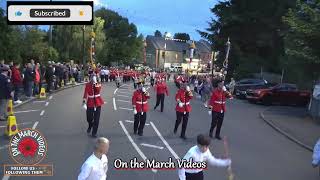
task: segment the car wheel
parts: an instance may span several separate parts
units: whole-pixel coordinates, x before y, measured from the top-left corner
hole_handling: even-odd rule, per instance
[[[249,103],[256,104],[258,102],[255,100],[248,100]]]
[[[268,106],[272,104],[271,97],[270,96],[266,96],[262,98],[262,104],[267,105]]]

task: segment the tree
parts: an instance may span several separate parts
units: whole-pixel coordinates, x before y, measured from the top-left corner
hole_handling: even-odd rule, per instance
[[[154,33],[154,36],[157,37],[162,37],[162,33],[158,30],[157,29]]]
[[[320,76],[320,48],[320,14],[319,10],[320,8],[320,1],[304,1],[298,0],[296,7],[289,10],[287,14],[283,19],[283,20],[289,29],[285,36],[285,53],[288,58],[284,58],[282,62],[291,76],[301,82],[303,82],[306,80],[317,80]]]
[[[190,38],[189,34],[185,33],[175,33],[174,35],[174,39],[178,39],[187,41],[191,39]]]
[[[248,76],[248,73],[259,72],[262,66],[265,71],[274,72],[281,72],[282,68],[280,62],[284,54],[284,39],[283,34],[286,30],[282,18],[287,12],[290,7],[294,7],[295,3],[295,0],[271,0],[267,1],[245,0],[233,0],[229,1],[221,1],[210,10],[217,17],[210,20],[209,27],[204,31],[199,31],[202,36],[210,41],[213,45],[213,50],[221,52],[217,62],[222,64],[225,54],[225,44],[229,36],[230,37],[232,46],[229,58],[229,72],[233,72],[237,74],[239,78],[244,76]]]
[[[126,64],[130,63],[131,60],[135,58],[138,59],[142,59],[141,57],[143,44],[143,40],[138,35],[136,26],[132,23],[129,23],[128,19],[119,15],[119,14],[113,11],[103,8],[96,11],[95,14],[96,16],[101,18],[105,21],[103,30],[105,34],[106,38],[103,49],[104,49],[103,54],[101,54],[102,59],[102,63],[106,64],[110,64],[112,62],[116,62]]]

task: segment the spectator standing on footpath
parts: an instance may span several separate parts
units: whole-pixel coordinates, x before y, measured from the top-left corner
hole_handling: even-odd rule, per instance
[[[319,139],[314,147],[313,154],[312,158],[313,158],[312,164],[313,168],[314,166],[315,168],[320,166],[320,137]]]
[[[25,90],[25,94],[28,98],[32,97],[32,90],[34,82],[35,76],[35,74],[33,70],[32,69],[32,64],[30,63],[28,63],[26,69],[24,73],[24,78]]]
[[[234,92],[234,91],[236,83],[234,79],[235,78],[231,78],[231,81],[229,85],[229,91],[233,96]]]
[[[0,121],[6,121],[7,117],[7,106],[9,99],[13,97],[14,94],[11,81],[9,76],[8,75],[8,74],[10,70],[9,66],[2,64],[0,68],[0,107]]]
[[[47,85],[47,88],[46,90],[49,94],[51,91],[53,80],[54,72],[53,67],[51,61],[48,62],[48,67],[46,69],[45,77]]]
[[[38,63],[35,65],[34,72],[35,76],[34,80],[34,84],[33,95],[35,96],[39,94],[40,82],[41,79],[39,66],[41,65]]]
[[[22,103],[22,102],[19,97],[20,97],[20,88],[21,90],[23,83],[21,82],[23,82],[20,70],[19,71],[20,67],[20,64],[18,63],[14,63],[14,65],[12,69],[12,74],[11,78],[13,86],[14,92],[14,104],[18,104]]]

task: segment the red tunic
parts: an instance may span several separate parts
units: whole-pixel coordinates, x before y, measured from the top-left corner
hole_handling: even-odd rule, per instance
[[[187,90],[179,89],[176,94],[176,97],[175,98],[177,102],[176,109],[176,111],[181,112],[191,112],[192,108],[190,104],[190,101],[193,97],[192,92],[189,92],[185,91]],[[178,101],[179,100],[183,103],[183,107],[180,107]]]
[[[100,94],[101,88],[101,84],[98,84],[94,85],[91,82],[87,83],[86,82],[84,94],[82,98],[87,100],[87,107],[91,108],[96,107],[102,106],[104,103],[103,99],[102,99]]]
[[[221,113],[226,111],[225,102],[226,104],[226,98],[231,98],[232,96],[229,92],[225,92],[217,89],[212,92],[211,100],[210,98],[209,104],[214,112],[221,112]]]
[[[167,86],[165,82],[160,82],[156,84],[155,89],[158,95],[159,94],[166,94],[168,96],[169,95]]]
[[[149,95],[145,95],[141,90],[137,90],[133,93],[132,100],[132,104],[135,108],[136,107],[137,112],[147,112],[149,109],[148,100],[150,97]]]

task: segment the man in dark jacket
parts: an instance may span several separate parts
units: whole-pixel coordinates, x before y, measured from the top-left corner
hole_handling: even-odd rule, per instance
[[[25,73],[24,71],[24,75],[25,87],[26,85],[25,90],[25,92],[26,96],[30,98],[32,95],[33,90],[32,89],[34,85],[35,74],[33,70],[32,71],[32,67],[31,63],[28,63],[27,66]]]
[[[47,88],[46,90],[47,92],[51,92],[51,88],[52,86],[54,73],[52,64],[51,63],[50,61],[49,64],[47,68],[46,67],[45,79],[46,77]]]
[[[0,121],[5,121],[7,117],[7,107],[9,99],[13,97],[12,84],[10,79],[8,75],[9,70],[10,70],[9,66],[5,65],[2,65],[0,68],[0,106]]]

